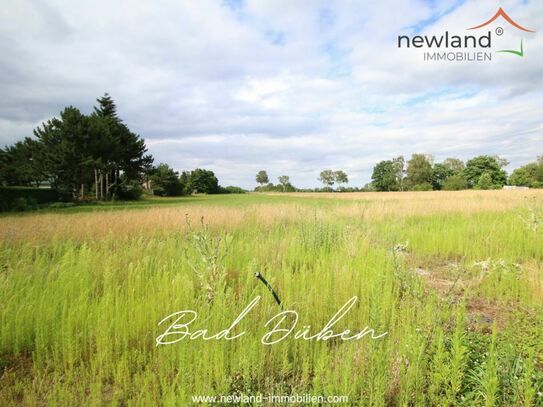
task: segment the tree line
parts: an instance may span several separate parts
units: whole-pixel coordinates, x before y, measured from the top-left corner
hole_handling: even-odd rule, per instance
[[[234,186],[221,187],[219,182],[213,171],[199,168],[192,171],[182,171],[180,174],[166,164],[162,163],[152,169],[146,182],[146,187],[153,190],[154,194],[160,196],[176,196],[189,195],[194,193],[217,194],[240,193],[246,193],[242,188]]]
[[[83,199],[92,188],[95,199],[105,199],[122,195],[129,191],[134,182],[142,178],[143,174],[152,168],[153,159],[147,152],[144,140],[128,128],[117,115],[116,105],[108,94],[96,100],[98,104],[91,115],[85,115],[78,109],[72,106],[66,107],[60,114],[37,127],[34,131],[34,138],[28,137],[0,151],[0,181],[3,185],[36,186],[47,183],[54,189],[65,192],[77,200]]]
[[[101,200],[122,199],[138,199],[145,187],[157,195],[166,196],[184,195],[194,193],[219,193],[244,192],[241,188],[231,187],[221,188],[213,171],[198,168],[192,171],[184,171],[180,175],[166,164],[153,165],[154,159],[147,151],[144,139],[130,130],[117,114],[117,107],[112,98],[107,94],[97,99],[98,104],[90,115],[85,115],[77,108],[70,106],[61,111],[59,117],[54,117],[37,127],[33,132],[34,137],[28,137],[0,150],[0,186],[48,186],[76,200],[91,199]]]
[[[253,190],[256,192],[297,192],[314,191],[316,190],[304,189],[299,189],[293,186],[288,175],[282,175],[278,177],[278,184],[274,184],[270,182],[269,177],[266,170],[260,170],[256,175],[256,181],[259,185]],[[339,190],[345,190],[341,185],[349,182],[347,174],[341,170],[332,171],[328,169],[321,172],[318,180],[324,184],[322,191],[333,191],[333,185],[337,183]]]
[[[37,186],[48,185],[55,190],[79,200],[92,198],[98,200],[121,199],[138,199],[144,188],[159,196],[177,196],[198,193],[216,194],[223,193],[244,193],[243,189],[235,186],[221,187],[213,171],[199,168],[179,173],[165,164],[153,165],[154,159],[147,151],[144,139],[130,130],[117,114],[117,108],[112,98],[107,94],[97,99],[98,104],[89,116],[72,106],[66,107],[60,114],[37,127],[33,133],[35,137],[28,137],[0,150],[0,186]],[[508,185],[543,188],[543,156],[533,162],[514,170],[509,178],[504,168],[509,162],[497,156],[480,155],[465,162],[457,158],[448,158],[441,162],[434,162],[432,155],[414,154],[407,161],[401,156],[379,162],[374,166],[370,183],[361,188],[345,187],[349,180],[346,171],[326,169],[320,172],[318,179],[324,186],[320,189],[298,189],[292,184],[288,175],[279,175],[277,184],[272,184],[266,171],[262,170],[257,173],[255,191],[293,192],[298,191],[333,191],[336,184],[336,191],[406,191],[481,189],[496,189]]]
[[[430,155],[422,154],[413,154],[408,161],[402,156],[379,162],[373,168],[371,182],[360,188],[342,186],[350,181],[347,174],[344,170],[332,170],[328,169],[321,171],[318,180],[323,184],[323,188],[307,189],[299,189],[292,185],[289,176],[283,175],[278,178],[279,184],[271,183],[266,170],[259,171],[256,176],[256,182],[260,185],[255,188],[255,192],[327,192],[334,191],[334,185],[337,185],[336,191],[344,192],[367,191],[428,191],[433,190],[500,189],[506,185],[536,188],[543,188],[543,156],[538,157],[537,161],[515,169],[509,177],[504,169],[509,164],[507,160],[497,156],[479,155],[465,162],[457,158],[448,158],[441,162],[434,162],[434,158]]]
[[[539,157],[536,162],[518,168],[508,177],[504,167],[508,165],[508,161],[497,156],[482,155],[474,157],[465,163],[457,158],[448,158],[441,162],[434,162],[432,155],[418,154],[413,154],[407,162],[402,156],[380,162],[373,168],[372,181],[367,187],[372,190],[379,191],[398,191],[413,190],[417,191],[438,190],[489,189],[499,189],[507,185],[543,188],[543,157]]]

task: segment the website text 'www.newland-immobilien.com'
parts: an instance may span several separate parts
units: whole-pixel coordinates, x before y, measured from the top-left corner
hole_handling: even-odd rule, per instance
[[[264,403],[269,404],[313,404],[317,405],[328,404],[341,404],[348,403],[348,396],[344,395],[330,395],[326,396],[322,395],[303,394],[277,395],[272,394],[268,395],[259,394],[257,395],[231,394],[227,395],[192,395],[192,402],[198,404],[248,404],[260,404]]]

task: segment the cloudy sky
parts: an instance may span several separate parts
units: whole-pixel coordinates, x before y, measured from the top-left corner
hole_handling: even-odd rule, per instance
[[[509,169],[530,162],[543,153],[543,1],[440,0],[322,1],[315,0],[131,1],[16,0],[3,3],[0,13],[0,145],[10,144],[30,134],[36,125],[60,112],[68,104],[90,113],[97,97],[108,91],[116,101],[120,115],[130,128],[144,137],[157,162],[166,162],[178,170],[206,167],[215,171],[223,185],[255,186],[254,173],[265,168],[274,182],[279,175],[286,174],[297,187],[318,186],[317,175],[324,168],[343,169],[350,175],[351,185],[360,186],[369,181],[374,163],[402,154],[431,153],[437,161],[453,155],[465,159],[481,153],[501,155],[511,162]],[[464,30],[487,20],[501,7],[520,24],[538,33],[521,33],[500,19],[487,29],[505,28],[504,36],[492,38],[496,45],[516,49],[523,40],[525,57],[494,53],[492,62],[424,62],[420,50],[397,48],[397,35],[456,33],[470,34]]]

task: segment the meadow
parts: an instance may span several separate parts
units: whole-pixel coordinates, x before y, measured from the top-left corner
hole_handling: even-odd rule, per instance
[[[0,216],[0,406],[150,405],[192,405],[194,395],[265,394],[347,395],[347,406],[543,406],[543,190],[450,192],[255,194],[152,199],[130,204],[116,203],[74,207]],[[259,340],[268,331],[264,324],[281,310],[268,290],[254,275],[259,271],[277,292],[285,310],[296,310],[305,326],[322,327],[339,308],[355,295],[359,300],[337,325],[337,330],[370,328],[388,334],[382,339],[303,341],[288,338],[270,347]],[[235,341],[181,341],[172,345],[156,346],[156,339],[165,329],[157,323],[174,312],[190,309],[201,315],[195,326],[215,332],[226,328],[257,295],[262,300],[235,328],[248,333]]]

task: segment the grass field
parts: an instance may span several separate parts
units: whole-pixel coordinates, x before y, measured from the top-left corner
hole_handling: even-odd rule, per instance
[[[75,405],[190,405],[192,395],[280,394],[348,395],[348,405],[485,406],[543,406],[543,191],[473,191],[457,192],[234,195],[152,200],[129,204],[92,205],[0,217],[0,406]],[[268,329],[263,325],[280,310],[267,288],[253,276],[260,271],[277,291],[286,309],[298,311],[301,323],[317,332],[345,302],[356,295],[360,301],[337,325],[337,330],[370,328],[388,335],[381,339],[306,341],[289,338],[269,347],[259,341]],[[237,340],[184,340],[175,344],[156,347],[155,338],[165,330],[158,322],[176,311],[191,309],[200,313],[195,327],[216,332],[227,327],[256,295],[262,299],[235,329],[248,332]]]

